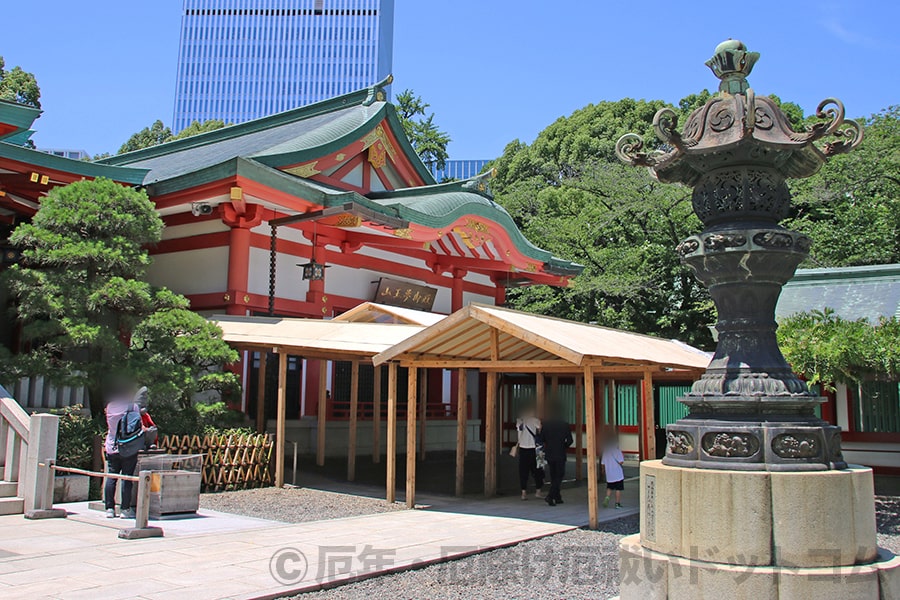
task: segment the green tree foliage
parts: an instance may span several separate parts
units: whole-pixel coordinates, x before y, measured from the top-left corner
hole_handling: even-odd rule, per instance
[[[434,113],[426,114],[430,105],[425,102],[411,90],[407,89],[397,96],[394,105],[404,130],[413,147],[425,165],[429,167],[434,165],[439,169],[443,168],[448,157],[447,146],[451,140],[448,134],[440,130],[434,122]]]
[[[174,135],[169,127],[165,126],[161,120],[157,120],[151,125],[132,135],[120,148],[117,154],[135,151],[172,141],[215,130],[225,127],[224,121],[217,119],[213,119],[202,122],[194,121],[179,133]]]
[[[865,120],[865,139],[854,151],[833,157],[811,178],[790,181],[796,214],[784,225],[808,234],[813,239],[810,266],[849,266],[900,262],[900,106],[892,106]]]
[[[133,135],[120,147],[117,154],[121,154],[146,148],[161,144],[171,139],[172,135],[171,129],[163,124],[162,120],[156,120],[150,127],[146,127]]]
[[[704,348],[713,343],[707,326],[714,322],[712,305],[706,292],[679,260],[673,249],[681,240],[703,228],[691,209],[689,188],[659,183],[644,170],[623,165],[614,156],[615,141],[625,132],[638,132],[653,147],[652,117],[665,103],[625,99],[590,105],[556,121],[540,133],[531,146],[518,141],[509,144],[494,166],[498,173],[493,186],[497,201],[504,206],[531,241],[563,257],[585,264],[585,270],[567,289],[542,286],[509,289],[508,298],[512,305],[525,310],[681,339]],[[707,93],[683,99],[680,112],[685,113],[709,98]]]
[[[795,315],[780,322],[778,332],[779,343],[786,359],[797,373],[801,373],[812,383],[822,383],[828,385],[836,383],[856,384],[866,379],[886,378],[893,380],[900,379],[900,321],[896,317],[882,318],[874,324],[865,319],[852,321],[841,318],[831,309],[826,308],[822,311],[814,311]]]
[[[194,121],[187,127],[178,133],[164,141],[170,141],[189,137],[223,128],[227,125],[225,122],[219,119],[213,119],[202,122]]]
[[[5,61],[0,55],[0,99],[30,105],[37,108],[41,107],[40,100],[41,92],[34,75],[21,69],[18,65],[11,70],[5,70]]]
[[[163,224],[146,194],[101,178],[55,188],[46,196],[31,223],[20,224],[9,239],[23,251],[23,262],[4,272],[4,284],[9,286],[30,352],[0,360],[0,381],[13,381],[21,376],[42,375],[59,384],[87,386],[95,415],[102,407],[100,392],[107,377],[126,373],[140,377],[153,393],[180,403],[193,392],[205,389],[234,390],[238,384],[232,373],[207,374],[207,370],[237,360],[237,356],[221,339],[217,329],[189,311],[187,299],[164,288],[155,288],[142,279],[150,260],[146,247],[159,241]]]

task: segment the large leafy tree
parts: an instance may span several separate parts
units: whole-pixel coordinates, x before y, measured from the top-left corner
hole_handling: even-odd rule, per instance
[[[861,145],[852,152],[833,157],[811,178],[790,181],[795,209],[794,217],[784,224],[808,234],[813,241],[809,266],[849,266],[900,262],[900,106],[892,106],[865,120],[865,136]]]
[[[226,123],[219,119],[213,119],[202,122],[195,121],[177,134],[173,134],[170,128],[164,125],[161,120],[157,120],[151,125],[132,135],[118,150],[118,154],[140,150],[174,140],[186,138],[198,134],[216,130],[225,127]]]
[[[140,377],[155,392],[179,402],[199,389],[234,389],[237,380],[229,373],[206,377],[206,370],[237,360],[237,355],[216,334],[218,330],[187,310],[188,300],[164,288],[154,288],[142,278],[150,260],[146,247],[159,241],[164,225],[146,194],[102,178],[55,188],[46,196],[31,222],[18,226],[9,240],[23,250],[23,262],[4,272],[4,282],[11,292],[29,351],[0,361],[0,380],[10,382],[21,376],[42,375],[59,384],[87,386],[95,415],[103,407],[99,397],[105,380],[111,375],[130,374]]]
[[[5,70],[5,61],[0,55],[0,99],[26,104],[40,108],[40,89],[33,74],[25,71],[18,66],[10,70]]]
[[[590,105],[557,121],[542,131],[530,146],[515,140],[494,164],[498,173],[494,186],[497,200],[505,206],[530,240],[556,254],[584,264],[586,269],[568,288],[530,287],[509,290],[509,301],[520,309],[682,339],[703,347],[712,343],[708,327],[714,321],[712,304],[705,290],[679,261],[673,249],[684,238],[702,228],[691,210],[689,188],[658,183],[646,171],[621,165],[614,155],[615,142],[624,132],[639,132],[652,144],[652,117],[665,103],[627,99]],[[685,113],[706,100],[708,93],[686,98],[679,108]]]
[[[434,122],[434,113],[428,113],[429,104],[425,102],[411,90],[407,89],[397,95],[394,105],[404,130],[413,147],[423,162],[429,167],[435,166],[439,169],[443,168],[448,157],[447,146],[451,140],[448,134],[440,129]]]

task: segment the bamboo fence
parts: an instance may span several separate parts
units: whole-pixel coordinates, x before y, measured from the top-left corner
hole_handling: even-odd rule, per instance
[[[213,491],[234,490],[269,486],[273,484],[273,471],[271,467],[272,452],[274,445],[272,436],[267,434],[223,435],[205,435],[163,436],[160,441],[159,448],[171,454],[203,454],[202,486],[204,491]]]

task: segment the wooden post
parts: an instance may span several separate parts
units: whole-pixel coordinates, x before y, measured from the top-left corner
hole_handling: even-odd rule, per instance
[[[388,368],[388,401],[386,441],[387,446],[386,453],[387,464],[386,467],[386,500],[390,503],[395,502],[396,466],[396,432],[397,410],[397,364],[391,361]]]
[[[641,460],[656,460],[655,418],[654,409],[653,377],[651,369],[645,369],[643,377],[643,394],[640,413],[642,416],[641,424],[642,430],[641,435],[643,440]]]
[[[583,480],[584,444],[583,438],[584,434],[584,419],[583,376],[576,376],[575,381],[575,421],[576,441],[576,458],[575,471],[576,481]]]
[[[318,466],[323,466],[325,461],[326,437],[327,415],[327,370],[328,362],[325,360],[319,360],[319,380],[317,420],[317,448],[316,461]]]
[[[418,392],[419,404],[419,445],[420,459],[424,461],[426,456],[426,451],[425,447],[426,441],[425,431],[426,427],[429,376],[428,369],[423,369],[423,377],[419,378]]]
[[[408,508],[415,508],[416,450],[417,397],[418,393],[418,369],[414,367],[408,367],[408,405],[407,416],[406,491],[406,503]]]
[[[374,385],[373,400],[373,442],[372,459],[375,464],[380,463],[380,435],[381,413],[382,387],[382,367],[377,365],[374,369],[373,381]]]
[[[287,354],[279,353],[278,370],[277,407],[276,443],[276,459],[275,482],[276,488],[281,488],[284,484],[285,448],[286,394],[288,359]]]
[[[467,393],[467,373],[466,369],[457,369],[457,431],[456,454],[456,483],[455,490],[456,496],[462,496],[464,493],[464,471],[467,437],[466,433],[468,418]]]
[[[347,475],[348,481],[355,481],[355,469],[357,438],[358,412],[359,372],[359,361],[353,361],[351,366],[350,415],[349,430]]]
[[[595,403],[594,382],[594,375],[591,366],[586,366],[584,373],[585,401],[585,417],[587,428],[588,468],[587,470],[588,482],[589,525],[591,529],[596,529],[598,525],[598,478],[597,469]]]
[[[538,418],[542,420],[546,418],[545,412],[546,400],[546,382],[544,373],[540,372],[536,376],[536,411]]]
[[[497,373],[491,370],[487,375],[487,382],[485,414],[485,459],[484,492],[486,497],[492,497],[496,495],[497,481],[496,467],[497,461],[497,444],[498,440],[497,433]]]
[[[257,397],[256,424],[257,432],[262,433],[266,431],[266,411],[265,400],[266,380],[267,352],[259,351],[259,358]]]

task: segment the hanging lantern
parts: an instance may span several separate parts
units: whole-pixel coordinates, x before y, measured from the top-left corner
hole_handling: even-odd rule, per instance
[[[305,280],[324,280],[324,272],[326,265],[314,261],[304,264],[298,264],[302,269],[302,278]]]

